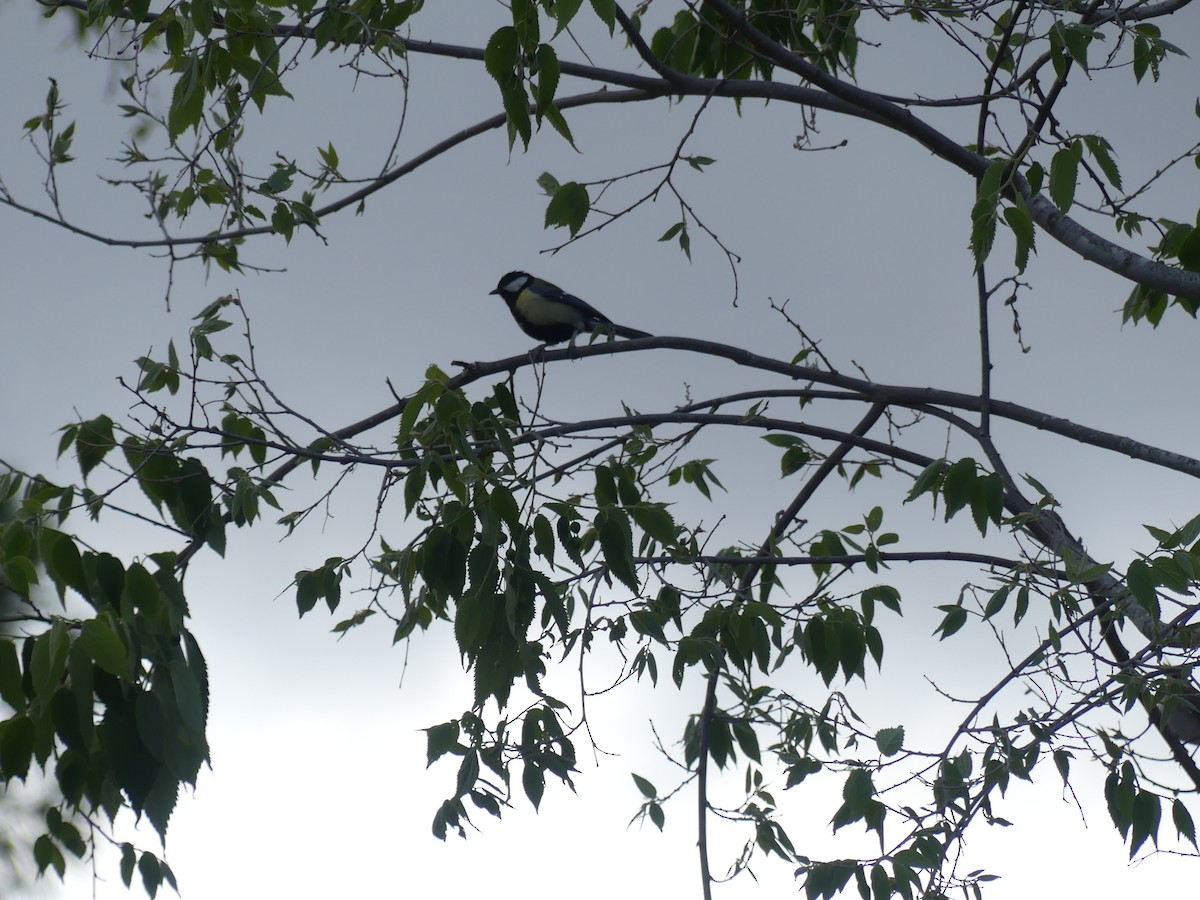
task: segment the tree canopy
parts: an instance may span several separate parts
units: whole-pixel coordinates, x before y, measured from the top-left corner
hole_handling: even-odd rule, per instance
[[[272,252],[336,241],[344,213],[365,215],[462,145],[502,129],[514,158],[547,140],[581,151],[574,178],[546,171],[537,180],[556,250],[584,250],[668,198],[677,218],[657,239],[726,261],[735,298],[743,263],[735,238],[688,193],[696,179],[738,182],[693,141],[706,117],[759,105],[798,124],[801,154],[836,149],[845,120],[916,145],[964,181],[961,238],[974,268],[973,350],[974,388],[875,381],[869,361],[836,358],[784,302],[773,305],[790,354],[671,334],[615,342],[606,335],[497,360],[439,360],[417,384],[394,384],[395,402],[355,422],[323,421],[292,402],[257,359],[248,308],[235,293],[208,299],[183,337],[136,359],[126,412],[89,411],[62,428],[57,452],[78,462],[75,484],[3,463],[0,586],[16,603],[0,636],[0,775],[7,784],[44,769],[61,791],[30,851],[39,870],[62,872],[106,836],[120,844],[120,876],[153,894],[177,881],[162,852],[115,838],[114,820],[127,809],[164,837],[179,796],[208,764],[209,669],[189,625],[189,567],[203,556],[222,557],[247,529],[310,530],[351,481],[378,485],[357,515],[368,536],[279,575],[303,617],[324,606],[338,635],[383,627],[399,646],[450,634],[474,687],[452,719],[426,723],[427,763],[445,783],[445,802],[427,812],[440,839],[577,781],[583,748],[604,744],[588,722],[588,702],[700,686],[700,703],[678,721],[657,723],[651,758],[670,761],[670,784],[633,762],[634,820],[696,832],[701,893],[710,898],[723,878],[773,863],[792,869],[807,898],[980,896],[999,873],[965,864],[967,835],[1006,822],[1003,798],[1016,780],[1060,793],[1099,789],[1131,859],[1168,840],[1194,854],[1200,708],[1195,591],[1200,577],[1200,509],[1179,521],[1152,521],[1121,559],[1100,558],[1088,530],[1017,447],[1035,431],[1058,459],[1103,457],[1123,481],[1161,472],[1186,497],[1200,460],[1134,432],[1120,403],[1104,428],[993,393],[994,339],[1008,325],[1023,347],[1022,304],[1039,295],[1027,274],[1041,251],[1122,287],[1095,309],[1137,328],[1189,328],[1200,302],[1200,233],[1177,188],[1200,147],[1157,142],[1153,160],[1122,154],[1128,107],[1090,101],[1133,88],[1152,111],[1161,79],[1184,61],[1191,3],[857,2],[838,0],[652,2],[517,0],[459,24],[463,44],[425,39],[422,2],[62,2],[40,4],[72,24],[79,48],[116,73],[116,115],[129,120],[110,189],[139,198],[143,218],[70,212],[62,175],[76,160],[81,127],[56,81],[22,131],[43,165],[41,192],[0,180],[6,218],[32,217],[76,237],[162,256],[169,299],[178,267],[198,264],[233,275],[270,270]],[[395,138],[382,165],[352,173],[333,139],[312,147],[275,146],[270,116],[280,103],[304,104],[304,74],[314,68],[347,91],[368,78],[396,85]],[[681,379],[731,363],[721,388],[664,405],[657,395],[560,399],[548,388],[569,366],[616,367],[658,353]],[[644,107],[682,109],[671,153],[618,172],[575,140],[581,120],[617,104],[616,122]],[[404,153],[410,102],[456,114],[459,100],[412,76],[428,56],[487,72],[487,114]],[[873,702],[895,659],[914,671],[939,659],[970,671],[960,686],[935,677],[936,710]],[[811,852],[798,799],[837,796],[821,815],[839,853]],[[908,571],[950,570],[962,589],[931,599]],[[144,526],[132,555],[101,544],[112,521]],[[898,67],[896,50],[928,52],[938,71]],[[870,264],[873,252],[846,236],[845,266]],[[622,151],[643,152],[637,127],[621,131]],[[936,608],[932,636],[906,626]],[[445,204],[469,203],[446,178]],[[901,248],[920,247],[921,234],[898,234]],[[1163,106],[1164,124],[1194,112]]]

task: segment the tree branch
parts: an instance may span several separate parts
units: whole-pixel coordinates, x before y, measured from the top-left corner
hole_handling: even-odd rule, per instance
[[[703,0],[753,45],[755,49],[777,65],[806,79],[831,95],[861,110],[863,116],[885,123],[891,128],[912,138],[935,154],[975,177],[980,177],[992,162],[985,157],[967,149],[913,114],[877,94],[842,81],[824,72],[814,64],[785,49],[753,27],[743,13],[723,0]],[[1085,259],[1139,284],[1190,299],[1200,300],[1200,273],[1188,272],[1141,256],[1101,237],[1063,214],[1048,198],[1033,192],[1026,180],[1013,172],[1015,188],[1025,200],[1036,222],[1052,237]]]

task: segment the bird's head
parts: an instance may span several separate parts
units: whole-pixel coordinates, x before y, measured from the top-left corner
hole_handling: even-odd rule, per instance
[[[532,276],[522,271],[512,271],[503,276],[500,280],[495,290],[491,291],[490,294],[497,295],[507,299],[513,298],[517,295],[534,280]]]

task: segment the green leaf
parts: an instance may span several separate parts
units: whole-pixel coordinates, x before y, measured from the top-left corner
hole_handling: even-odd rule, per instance
[[[557,106],[551,103],[541,113],[548,119],[560,136],[564,138],[573,149],[577,149],[569,126],[565,118]]]
[[[291,163],[275,163],[271,174],[260,184],[259,189],[262,193],[269,195],[277,194],[290,189],[293,183],[293,179],[297,171],[297,167]]]
[[[458,747],[459,724],[456,720],[448,722],[426,729],[427,739],[427,766],[432,764],[447,752],[451,752]]]
[[[786,449],[780,462],[782,477],[786,477],[804,468],[813,458],[811,451],[806,446],[799,445]]]
[[[4,559],[3,572],[8,582],[8,586],[13,592],[26,599],[30,597],[30,587],[38,582],[37,570],[32,561],[26,557],[13,555]]]
[[[127,887],[131,887],[133,874],[136,863],[136,855],[134,847],[130,843],[126,842],[121,845],[121,853],[120,872],[123,884]]]
[[[1133,802],[1131,823],[1130,848],[1131,860],[1147,838],[1151,838],[1156,846],[1161,814],[1161,802],[1159,796],[1148,791],[1139,790]]]
[[[560,65],[555,50],[548,44],[541,44],[537,50],[535,59],[538,75],[536,95],[536,107],[540,115],[553,106],[553,102],[558,86],[560,75]]]
[[[1085,71],[1088,69],[1087,54],[1088,45],[1096,34],[1095,29],[1091,26],[1080,24],[1066,24],[1059,22],[1052,27],[1053,35],[1066,49],[1070,55]]]
[[[544,515],[538,513],[534,518],[533,524],[534,540],[534,549],[536,553],[544,558],[553,566],[556,546],[553,527]]]
[[[542,768],[530,760],[526,759],[523,767],[522,782],[526,795],[536,810],[539,806],[544,793],[545,785],[545,777]]]
[[[339,622],[330,630],[334,633],[343,634],[353,628],[360,626],[369,618],[375,614],[375,610],[365,608],[357,611],[348,619]]]
[[[903,746],[905,731],[903,726],[898,726],[880,729],[875,735],[875,742],[882,756],[888,757],[899,753]]]
[[[516,77],[515,72],[520,56],[520,43],[516,30],[511,26],[503,26],[492,34],[485,48],[484,57],[485,68],[502,89]]]
[[[925,493],[936,490],[943,478],[948,462],[944,459],[938,459],[927,465],[917,477],[904,502],[910,502]]]
[[[521,527],[521,514],[520,509],[511,491],[503,484],[498,483],[493,485],[489,500],[491,509],[500,517],[509,528],[515,530]]]
[[[479,755],[476,750],[471,750],[464,754],[456,779],[456,796],[462,796],[468,793],[474,786],[480,775]]]
[[[970,244],[977,269],[984,264],[990,253],[995,238],[997,211],[999,205],[1002,185],[1008,165],[1008,161],[996,161],[991,164],[978,183],[976,200],[971,212],[972,224]]]
[[[517,31],[521,45],[526,54],[532,56],[540,40],[540,26],[537,7],[534,0],[510,0],[509,6],[511,10],[514,27]]]
[[[1006,207],[1003,212],[1005,220],[1014,236],[1016,242],[1015,255],[1015,264],[1019,272],[1024,272],[1028,264],[1031,253],[1035,248],[1035,227],[1031,216],[1022,201],[1019,205]]]
[[[138,870],[142,878],[143,887],[152,900],[155,896],[162,882],[162,873],[158,858],[145,851],[138,860]]]
[[[653,824],[662,832],[665,822],[665,814],[660,804],[656,802],[652,802],[647,805],[647,813]]]
[[[945,520],[949,521],[953,516],[970,502],[976,480],[977,468],[973,458],[967,456],[951,465],[944,475],[942,492],[945,503]]]
[[[85,650],[98,667],[119,679],[127,679],[130,674],[128,667],[128,655],[125,644],[115,630],[107,613],[89,620],[83,623],[79,640]]]
[[[647,798],[651,800],[656,799],[658,795],[655,787],[651,782],[635,773],[631,773],[633,779],[640,792]]]
[[[1192,228],[1178,245],[1175,251],[1176,256],[1184,268],[1193,271],[1200,271],[1200,228]]]
[[[48,630],[36,638],[29,664],[35,702],[48,704],[51,696],[57,688],[64,674],[70,647],[70,638],[65,623],[61,620],[56,619]]]
[[[830,684],[837,671],[840,662],[837,643],[837,629],[828,627],[824,617],[815,614],[806,625],[804,633],[803,651],[806,657],[818,671],[826,685]]]
[[[935,634],[941,631],[941,640],[951,636],[962,628],[967,620],[967,610],[963,607],[956,604],[936,607],[945,613],[943,620],[935,630]]]
[[[1122,189],[1122,179],[1114,157],[1112,147],[1109,141],[1098,135],[1084,135],[1083,140],[1089,152],[1096,160],[1105,176],[1112,185],[1118,189]]]
[[[32,758],[37,736],[37,730],[34,723],[28,716],[19,715],[0,722],[0,773],[6,782],[18,778],[23,779],[27,776]]]
[[[297,602],[298,612],[301,617],[314,608],[319,597],[320,581],[314,571],[306,570],[297,574],[296,580],[297,590]]]
[[[524,147],[528,147],[532,134],[532,127],[530,119],[529,99],[522,79],[514,78],[502,87],[501,92],[503,104],[508,120],[508,133],[510,150],[515,144],[515,140],[519,136]]]
[[[203,86],[203,79],[199,58],[190,55],[184,62],[175,85],[168,114],[168,138],[173,142],[189,128],[197,128],[202,118],[205,94]]]
[[[1157,620],[1161,614],[1160,605],[1156,590],[1158,582],[1153,569],[1141,560],[1133,560],[1128,567],[1126,579],[1128,587],[1137,603],[1141,606]]]
[[[1073,204],[1078,178],[1078,167],[1080,159],[1080,144],[1077,142],[1072,145],[1061,149],[1054,154],[1051,163],[1049,181],[1049,192],[1052,200],[1063,214],[1067,213]]]
[[[658,240],[659,242],[663,242],[671,240],[675,238],[685,226],[685,223],[681,221],[674,224],[668,228]],[[768,438],[771,436],[765,436]]]
[[[212,0],[192,0],[190,5],[192,21],[198,33],[206,37],[211,33],[214,22],[213,5]]]
[[[1033,193],[1041,193],[1045,177],[1045,171],[1043,166],[1037,162],[1033,162],[1028,167],[1025,174],[1028,182]]]
[[[676,543],[677,530],[673,518],[667,510],[658,505],[639,503],[628,507],[628,511],[637,525],[646,533],[665,546],[672,546]]]
[[[751,724],[743,720],[736,720],[731,723],[731,729],[739,747],[745,756],[757,763],[761,763],[761,756],[756,732]]]
[[[1197,842],[1194,822],[1188,810],[1182,801],[1176,797],[1172,805],[1172,817],[1178,836],[1187,839],[1197,849]]]
[[[551,14],[555,18],[557,25],[555,32],[555,37],[568,27],[571,22],[582,5],[582,0],[558,0],[554,3]]]
[[[875,798],[875,789],[870,771],[864,768],[851,769],[843,788],[843,804],[834,814],[832,821],[834,831],[855,821],[864,820],[868,829],[881,832],[886,809],[880,801]]]
[[[568,227],[572,238],[578,233],[590,211],[590,198],[586,187],[576,182],[569,182],[558,188],[548,203],[545,215],[545,227]]]
[[[33,846],[33,855],[40,877],[48,867],[53,867],[56,873],[62,879],[65,872],[65,860],[61,852],[48,835],[43,834],[36,839]]]
[[[993,593],[985,606],[983,618],[986,621],[1002,610],[1013,587],[1006,584]]]
[[[295,227],[296,221],[291,208],[288,203],[281,201],[275,204],[271,219],[271,227],[274,232],[284,237],[286,242],[290,243]]]
[[[1072,755],[1070,751],[1063,748],[1058,748],[1053,753],[1053,759],[1065,786],[1069,784],[1069,778],[1070,762]]]
[[[596,527],[602,552],[609,570],[628,587],[636,593],[639,589],[639,584],[633,561],[632,534],[628,518],[621,511],[612,509],[602,509],[596,519]]]
[[[96,418],[80,423],[76,432],[76,452],[81,471],[85,479],[114,447],[113,422],[108,416],[102,415]]]
[[[25,709],[26,701],[22,687],[22,679],[20,665],[16,648],[11,637],[0,638],[0,699],[15,711],[19,713]]]
[[[611,36],[614,30],[616,21],[616,4],[615,0],[591,0],[591,4],[597,15],[608,28]]]

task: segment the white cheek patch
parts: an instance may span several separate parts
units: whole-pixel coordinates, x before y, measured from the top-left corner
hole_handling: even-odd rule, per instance
[[[532,280],[528,275],[522,275],[511,280],[502,286],[504,291],[511,292],[517,292],[521,290]]]

